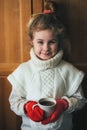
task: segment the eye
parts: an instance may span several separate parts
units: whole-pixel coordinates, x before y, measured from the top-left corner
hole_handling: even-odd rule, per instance
[[[56,40],[52,40],[48,42],[50,43],[48,44],[54,44],[58,42]]]
[[[43,43],[43,41],[38,41],[37,43],[42,45]]]

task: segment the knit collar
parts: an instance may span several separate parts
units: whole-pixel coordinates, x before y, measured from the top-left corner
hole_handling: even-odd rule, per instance
[[[48,60],[42,60],[37,57],[34,52],[33,47],[30,52],[31,60],[35,65],[35,66],[40,68],[41,69],[47,69],[55,67],[60,61],[61,60],[63,55],[63,51],[61,50],[52,58]]]

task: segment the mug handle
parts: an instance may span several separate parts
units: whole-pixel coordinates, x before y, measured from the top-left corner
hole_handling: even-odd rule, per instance
[[[33,105],[32,108],[33,109],[37,106],[39,106],[38,102],[37,104]]]

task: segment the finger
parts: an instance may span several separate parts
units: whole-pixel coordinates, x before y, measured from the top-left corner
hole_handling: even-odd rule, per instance
[[[50,118],[48,118],[44,120],[41,122],[44,126],[45,125],[47,124],[50,123]]]

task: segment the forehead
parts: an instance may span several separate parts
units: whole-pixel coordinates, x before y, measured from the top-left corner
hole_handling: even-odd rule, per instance
[[[54,32],[51,30],[41,30],[39,31],[35,31],[33,34],[33,38],[38,38],[36,39],[41,38],[39,39],[46,38],[52,38],[50,39],[55,38],[56,38]]]

